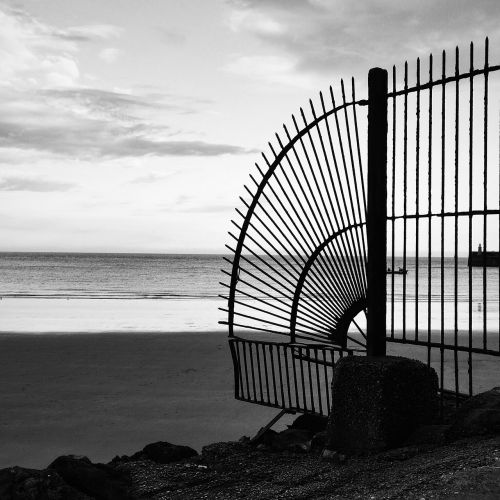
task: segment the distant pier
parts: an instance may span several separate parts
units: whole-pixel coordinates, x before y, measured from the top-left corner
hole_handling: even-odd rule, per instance
[[[473,251],[469,254],[468,263],[469,267],[500,267],[500,252],[496,251],[483,251],[481,245],[478,246],[478,251]]]

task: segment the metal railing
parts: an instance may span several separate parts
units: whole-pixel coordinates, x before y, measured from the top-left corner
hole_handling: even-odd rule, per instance
[[[398,275],[392,274],[389,280],[388,342],[414,346],[412,353],[436,368],[439,375],[441,391],[469,395],[488,387],[487,372],[491,374],[490,387],[494,385],[500,366],[496,356],[500,356],[499,289],[498,268],[487,267],[485,262],[478,261],[479,267],[468,266],[468,259],[479,242],[483,252],[498,248],[500,225],[499,170],[498,85],[500,81],[495,79],[495,101],[490,100],[491,79],[500,68],[489,64],[489,45],[486,39],[479,69],[474,66],[474,45],[470,45],[466,60],[461,61],[459,49],[455,49],[450,75],[447,54],[443,52],[437,65],[431,55],[425,65],[417,59],[414,84],[410,84],[409,67],[406,62],[400,80],[396,67],[393,68],[389,94],[389,141],[388,258],[392,270],[402,266],[409,274]],[[491,121],[495,124],[492,135]]]
[[[437,80],[431,55],[423,79],[423,64],[417,60],[415,82],[410,83],[408,63],[401,78],[394,67],[390,83],[386,71],[376,68],[369,73],[368,99],[357,100],[353,80],[349,100],[342,81],[339,104],[330,87],[328,99],[319,93],[320,113],[310,100],[310,113],[300,110],[301,123],[292,115],[293,133],[284,125],[285,141],[276,133],[276,145],[269,143],[271,158],[263,154],[266,170],[256,165],[258,175],[249,175],[254,189],[244,186],[251,200],[240,198],[247,211],[236,210],[241,220],[231,221],[238,233],[229,233],[236,245],[227,247],[234,255],[225,258],[231,270],[223,270],[228,278],[225,309],[234,368],[235,396],[241,400],[288,410],[326,414],[330,403],[329,388],[333,366],[342,355],[366,352],[370,355],[398,354],[423,360],[438,371],[441,395],[450,392],[457,398],[494,386],[500,353],[499,286],[498,268],[486,268],[486,257],[480,269],[465,265],[476,241],[480,240],[483,252],[498,248],[500,225],[499,135],[490,134],[492,121],[499,119],[500,82],[495,82],[495,100],[491,98],[492,76],[500,67],[490,65],[487,39],[481,69],[474,68],[474,48],[471,43],[466,71],[461,71],[458,48],[455,53],[454,72],[448,76],[444,51]]]
[[[234,337],[229,341],[233,361],[234,371],[235,397],[240,400],[256,403],[261,405],[279,408],[292,412],[304,412],[327,416],[331,406],[331,381],[335,363],[344,356],[354,353],[330,346],[313,344],[309,345],[246,340]]]

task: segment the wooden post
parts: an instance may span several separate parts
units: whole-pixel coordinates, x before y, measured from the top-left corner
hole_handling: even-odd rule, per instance
[[[386,264],[387,244],[386,240],[387,230],[387,133],[388,129],[387,116],[387,102],[388,76],[387,71],[379,68],[374,68],[369,71],[368,80],[368,181],[367,234],[368,252],[367,275],[367,355],[372,356],[384,356],[386,352]]]

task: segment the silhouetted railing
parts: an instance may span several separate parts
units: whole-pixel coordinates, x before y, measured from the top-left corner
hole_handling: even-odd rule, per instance
[[[441,390],[468,395],[494,385],[500,366],[494,357],[500,355],[499,290],[498,268],[485,267],[479,259],[479,267],[468,267],[468,258],[480,242],[483,252],[493,248],[498,254],[500,205],[499,192],[499,78],[495,79],[494,102],[490,100],[490,81],[500,66],[490,66],[487,39],[478,70],[474,67],[474,44],[462,62],[457,48],[449,65],[447,54],[443,52],[437,65],[432,56],[424,64],[418,59],[411,84],[407,62],[400,77],[393,67],[389,95],[389,147],[388,258],[391,269],[401,267],[409,272],[402,275],[390,275],[388,290],[390,304],[388,338],[389,342],[421,346],[410,351],[438,370]],[[488,387],[487,371],[491,376]]]
[[[417,60],[414,82],[410,82],[407,62],[401,78],[394,66],[390,80],[385,70],[370,70],[368,99],[357,100],[352,80],[349,100],[342,81],[338,102],[331,87],[327,99],[320,93],[319,108],[309,101],[310,112],[300,111],[300,121],[292,115],[292,132],[283,124],[285,140],[278,134],[268,156],[263,154],[265,169],[256,164],[257,174],[250,175],[251,187],[244,186],[250,199],[241,198],[245,211],[235,209],[240,219],[232,221],[237,233],[229,233],[235,244],[226,246],[232,253],[226,282],[227,322],[235,374],[235,394],[238,399],[292,411],[327,414],[330,403],[329,389],[333,367],[342,354],[403,355],[422,360],[438,370],[441,394],[452,393],[457,399],[494,386],[500,353],[500,284],[498,268],[485,266],[496,261],[491,251],[498,251],[500,228],[500,143],[498,123],[500,112],[500,81],[492,82],[500,67],[490,65],[487,39],[480,69],[475,68],[472,43],[465,69],[461,68],[458,48],[454,56],[454,70],[448,75],[444,51],[437,76],[432,55],[425,65]],[[480,267],[468,267],[468,259],[479,242],[482,249],[469,262]]]
[[[235,398],[242,400],[292,411],[313,413],[321,415],[328,415],[331,404],[331,385],[332,375],[335,364],[341,357],[352,354],[352,352],[325,345],[304,345],[247,340],[232,337],[230,345],[234,368]]]

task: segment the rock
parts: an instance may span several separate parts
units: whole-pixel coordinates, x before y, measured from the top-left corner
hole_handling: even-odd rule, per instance
[[[491,390],[477,395],[464,402],[451,419],[451,425],[447,433],[447,437],[452,440],[463,437],[493,434],[500,434],[500,387],[496,387]]]
[[[328,429],[328,448],[348,453],[360,453],[378,451],[403,445],[407,438],[421,425],[434,423],[438,413],[438,379],[434,370],[419,361],[397,357],[370,357],[352,356],[340,360],[335,368],[332,385],[332,408]]]
[[[294,453],[307,453],[311,450],[310,441],[302,443],[293,443],[289,445],[288,444],[287,451]]]
[[[300,449],[302,452],[310,449],[311,432],[301,429],[294,429],[290,428],[283,431],[276,435],[271,444],[271,448],[275,451],[283,451],[287,450],[292,451],[296,451]]]
[[[325,448],[321,454],[321,459],[335,464],[340,464],[346,461],[346,456],[336,451]]]
[[[0,470],[0,498],[3,500],[92,500],[90,497],[68,485],[54,470],[37,470],[18,467],[12,467]]]
[[[50,464],[48,469],[56,471],[70,486],[98,500],[121,500],[129,498],[128,491],[130,480],[128,476],[108,465],[100,464],[93,464],[88,458],[83,456],[68,455],[59,457]]]
[[[325,449],[328,439],[328,433],[326,430],[319,432],[314,435],[311,440],[311,451],[316,452],[321,452]]]
[[[121,463],[133,462],[145,460],[150,460],[160,464],[164,464],[178,461],[198,455],[196,451],[188,446],[176,445],[166,442],[157,442],[146,445],[142,450],[137,452],[130,456],[125,455],[121,456],[115,456],[109,464],[115,465]]]
[[[254,445],[261,445],[261,444],[267,447],[270,447],[278,434],[277,432],[271,429],[268,429],[261,434],[256,434],[258,435],[249,442]]]
[[[301,414],[298,418],[297,417],[294,421],[289,427],[289,428],[306,430],[314,434],[325,430],[327,426],[328,422],[328,417],[310,414]]]
[[[146,458],[158,463],[163,464],[174,462],[199,455],[196,451],[188,446],[176,445],[166,442],[158,442],[149,444],[143,448],[142,452]]]

